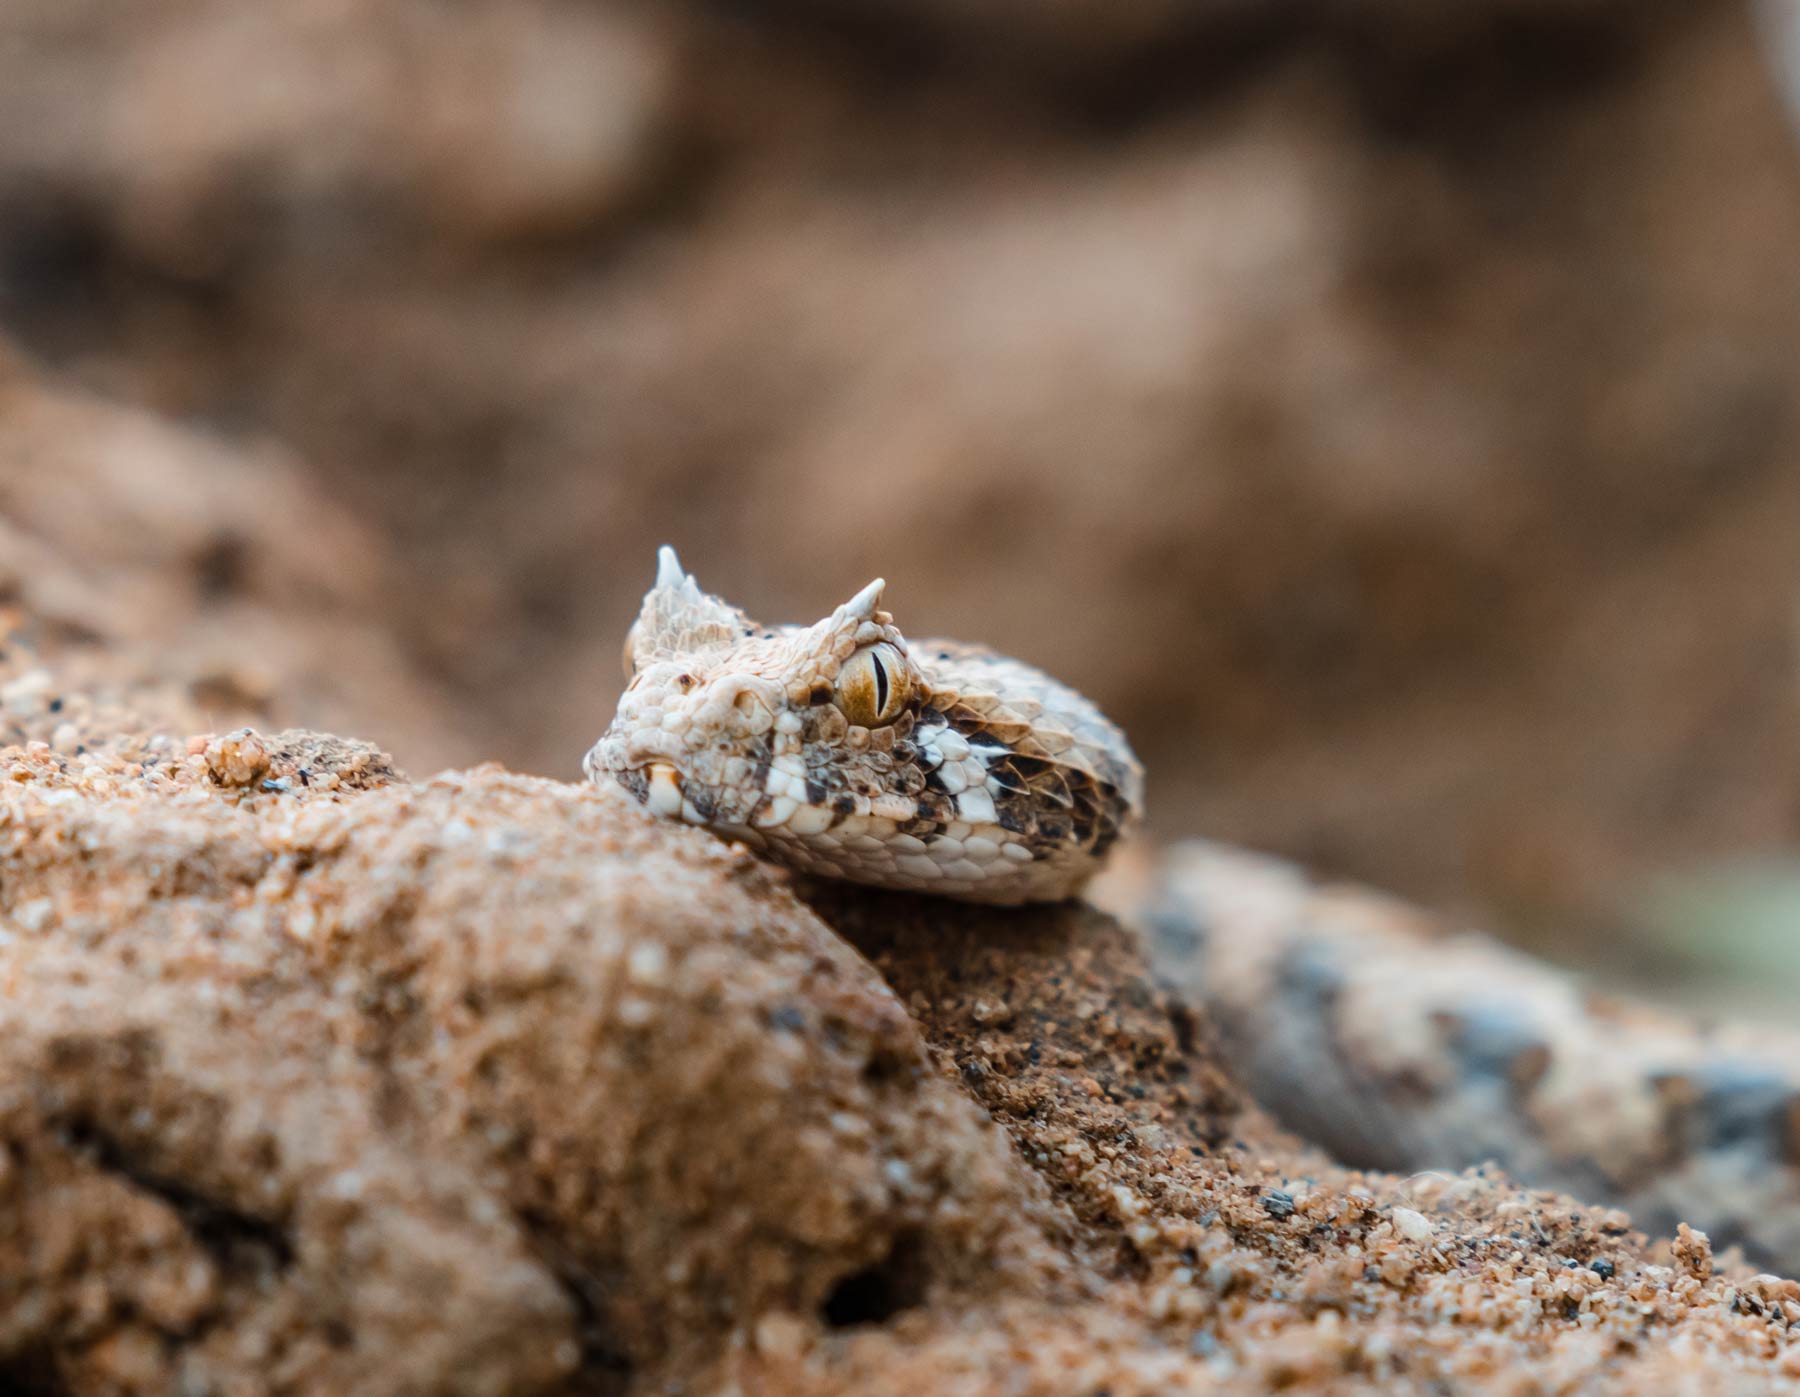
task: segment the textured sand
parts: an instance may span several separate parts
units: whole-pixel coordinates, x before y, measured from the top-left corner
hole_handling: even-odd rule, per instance
[[[1148,977],[1135,934],[1084,906],[1010,914],[819,887],[798,901],[784,877],[699,832],[653,822],[605,793],[485,768],[409,784],[372,747],[312,733],[154,736],[130,703],[159,691],[64,682],[63,663],[93,647],[50,644],[17,612],[0,667],[8,739],[0,774],[0,1380],[42,1392],[1110,1392],[1233,1390],[1762,1391],[1800,1380],[1800,1285],[1719,1267],[1698,1235],[1654,1250],[1622,1218],[1482,1175],[1409,1179],[1344,1171],[1282,1134],[1241,1097],[1201,1022]]]

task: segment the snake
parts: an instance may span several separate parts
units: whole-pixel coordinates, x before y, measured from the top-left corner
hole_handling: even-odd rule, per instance
[[[1078,892],[1142,811],[1144,772],[1121,732],[1090,700],[1030,666],[978,646],[935,640],[910,642],[880,605],[886,582],[877,578],[816,624],[768,626],[699,588],[670,547],[661,548],[654,582],[626,639],[626,684],[614,720],[583,761],[591,780],[616,782],[655,814],[705,826],[808,873],[866,884],[999,904],[1063,900]]]
[[[1685,1220],[1758,1263],[1800,1273],[1800,1035],[1708,1025],[1589,993],[1565,973],[1480,933],[1448,929],[1407,905],[1371,892],[1316,884],[1295,866],[1193,839],[1164,850],[1121,910],[1142,929],[1160,974],[1205,1015],[1251,1094],[1285,1126],[1349,1164],[1404,1172],[1497,1165],[1534,1186],[1559,1189],[1664,1235]],[[1142,815],[1145,772],[1120,729],[1087,698],[1031,666],[978,645],[906,638],[886,609],[879,578],[813,625],[765,625],[700,587],[667,546],[624,645],[625,686],[612,722],[583,760],[590,780],[625,791],[653,815],[705,827],[805,874],[1005,906],[1078,896]]]

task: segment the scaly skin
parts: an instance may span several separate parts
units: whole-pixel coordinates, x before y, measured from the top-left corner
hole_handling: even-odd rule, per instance
[[[1414,908],[1364,890],[1316,885],[1292,865],[1197,841],[1174,846],[1161,860],[1141,921],[1149,928],[1159,970],[1199,1007],[1227,1044],[1247,1088],[1283,1122],[1351,1164],[1405,1171],[1454,1170],[1493,1161],[1532,1185],[1567,1190],[1584,1201],[1627,1208],[1638,1227],[1666,1236],[1682,1220],[1707,1232],[1717,1248],[1739,1243],[1753,1263],[1800,1272],[1800,1038],[1775,1026],[1705,1026],[1681,1016],[1586,993],[1566,974],[1479,934],[1445,928]]]
[[[880,607],[880,580],[812,626],[764,626],[699,588],[664,547],[657,576],[626,645],[629,682],[613,722],[583,763],[592,780],[617,782],[656,813],[707,826],[805,871],[869,884],[999,904],[1057,900],[1076,894],[1141,808],[1143,773],[1120,731],[1082,696],[1026,665],[979,648],[938,641],[909,642]]]

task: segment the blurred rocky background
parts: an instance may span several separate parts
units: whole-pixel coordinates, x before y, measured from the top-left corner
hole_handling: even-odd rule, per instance
[[[665,540],[710,587],[766,619],[812,619],[879,572],[902,627],[992,642],[1081,686],[1125,723],[1150,768],[1154,831],[1241,841],[1467,913],[1526,944],[1670,982],[1735,968],[1779,1006],[1800,993],[1800,668],[1800,142],[1780,83],[1797,69],[1791,5],[1592,0],[1307,4],[1241,0],[680,0],[289,0],[9,0],[0,10],[0,591],[63,626],[60,644],[105,637],[201,680],[193,697],[214,716],[329,726],[383,742],[414,773],[487,759],[568,779],[613,708],[621,638]]]

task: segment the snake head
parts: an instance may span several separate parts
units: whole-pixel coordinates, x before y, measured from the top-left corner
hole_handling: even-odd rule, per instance
[[[667,545],[659,551],[658,574],[626,639],[627,685],[614,720],[583,763],[591,779],[615,781],[656,813],[735,832],[791,821],[802,808],[842,802],[852,781],[845,767],[877,765],[910,724],[909,714],[927,694],[923,679],[907,655],[905,639],[879,604],[884,584],[879,578],[813,626],[766,627],[699,587]],[[872,799],[876,782],[867,779],[863,798]]]
[[[701,589],[664,547],[656,577],[626,643],[627,684],[613,721],[583,763],[592,780],[620,786],[657,815],[705,825],[804,870],[855,881],[995,902],[1054,900],[1077,890],[1138,813],[1143,774],[1122,735],[1087,699],[1028,666],[981,649],[936,640],[910,645],[881,604],[883,584],[878,578],[821,620],[807,626],[765,626]]]

